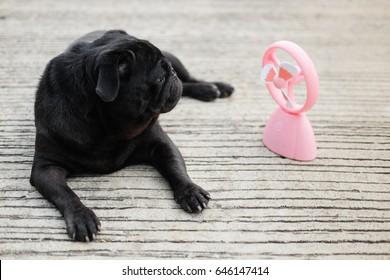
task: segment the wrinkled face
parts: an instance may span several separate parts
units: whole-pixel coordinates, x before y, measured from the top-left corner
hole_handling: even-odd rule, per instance
[[[121,39],[113,40],[99,46],[99,54],[96,60],[95,73],[96,71],[96,93],[104,103],[104,106],[119,117],[127,119],[144,119],[157,116],[160,113],[164,113],[173,109],[179,100],[182,92],[182,85],[170,63],[155,46],[146,41],[134,39]]]

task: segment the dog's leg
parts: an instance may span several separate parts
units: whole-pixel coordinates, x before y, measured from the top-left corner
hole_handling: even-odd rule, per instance
[[[82,204],[82,203],[76,194],[68,187],[66,180],[68,173],[64,168],[57,166],[41,166],[37,164],[34,164],[32,171],[30,182],[45,198],[54,204],[64,217],[66,223],[68,235],[74,240],[83,241],[91,241],[95,238],[97,233],[100,229],[100,223],[94,212]]]
[[[233,87],[225,83],[221,82],[217,82],[211,83],[200,81],[196,81],[194,82],[183,82],[183,96],[187,96],[203,101],[212,101],[218,98],[222,98],[229,97],[233,93],[234,89]]]
[[[167,52],[163,52],[164,55],[171,63],[183,85],[183,96],[187,96],[204,101],[211,101],[217,98],[222,98],[229,97],[233,93],[234,89],[231,85],[221,82],[207,82],[200,80],[196,79],[190,75],[188,71],[178,58],[171,54]]]
[[[146,162],[154,166],[169,183],[174,193],[175,200],[186,212],[199,212],[206,208],[210,198],[209,193],[201,188],[201,187],[192,182],[187,173],[185,163],[181,154],[177,147],[162,129],[157,122],[147,133],[149,134],[144,138],[148,140],[144,142],[142,150],[138,151],[136,155],[133,155],[128,164]]]
[[[160,145],[157,145],[152,155],[152,163],[156,168],[169,183],[174,193],[174,199],[186,212],[199,212],[206,208],[210,198],[209,193],[191,181],[187,173],[185,163],[179,150],[163,131],[165,135],[161,140]]]

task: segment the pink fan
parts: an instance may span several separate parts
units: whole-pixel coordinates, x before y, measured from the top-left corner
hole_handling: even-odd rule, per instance
[[[303,49],[296,44],[288,41],[280,41],[271,45],[266,51],[264,55],[262,64],[261,81],[265,83],[274,100],[280,105],[279,109],[275,111],[268,121],[264,130],[263,141],[266,146],[272,151],[284,157],[296,160],[307,161],[315,159],[317,152],[317,148],[314,133],[310,122],[304,113],[314,106],[318,96],[319,87],[318,76],[315,68],[310,58]],[[295,85],[305,80],[307,92],[306,97],[306,102],[302,105],[296,104],[293,89]],[[278,49],[283,50],[292,56],[298,64],[298,67],[288,62],[280,62],[276,55]]]

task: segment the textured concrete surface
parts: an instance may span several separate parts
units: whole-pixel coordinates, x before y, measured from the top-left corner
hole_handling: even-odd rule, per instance
[[[354,259],[390,259],[390,71],[390,2],[385,0],[291,1],[206,1],[91,1],[1,0],[0,5],[0,253],[1,259],[44,258],[199,258]],[[211,208],[198,215],[184,213],[174,202],[169,187],[156,171],[147,166],[130,167],[106,176],[92,174],[70,179],[70,185],[86,205],[94,209],[101,220],[103,229],[96,242],[85,244],[71,242],[66,235],[65,224],[59,212],[28,183],[34,148],[33,105],[36,85],[47,61],[62,51],[74,39],[91,30],[121,28],[138,37],[148,39],[161,48],[176,53],[196,76],[209,80],[221,80],[231,82],[237,90],[232,98],[209,103],[184,98],[171,113],[161,116],[161,124],[180,148],[187,163],[190,176],[212,194]],[[311,56],[319,73],[321,88],[318,104],[308,113],[317,137],[319,154],[315,161],[303,163],[281,158],[266,149],[261,140],[266,119],[277,107],[259,80],[261,58],[268,45],[282,39],[298,42]]]

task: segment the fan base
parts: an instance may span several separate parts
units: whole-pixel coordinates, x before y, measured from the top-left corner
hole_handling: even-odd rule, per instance
[[[317,147],[313,130],[309,120],[304,113],[298,114],[293,114],[285,112],[282,108],[275,111],[268,121],[264,131],[263,142],[268,149],[277,154],[290,159],[301,161],[310,161],[315,159],[317,155]]]

